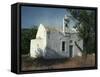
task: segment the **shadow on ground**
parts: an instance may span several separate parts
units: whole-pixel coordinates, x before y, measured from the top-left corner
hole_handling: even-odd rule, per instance
[[[84,61],[84,57],[80,57],[70,58],[56,59],[46,59],[42,58],[32,59],[31,57],[27,56],[22,56],[21,62],[22,60],[22,67],[21,65],[22,69],[22,70],[26,71],[30,70],[34,70],[47,69],[56,69],[67,68],[71,68],[84,67],[88,67],[96,65],[95,64],[95,56],[91,55],[88,55],[87,59],[85,60]]]

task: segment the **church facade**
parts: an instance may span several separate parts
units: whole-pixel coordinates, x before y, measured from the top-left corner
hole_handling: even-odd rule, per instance
[[[72,28],[68,28],[70,27],[67,25],[69,21],[68,22],[68,18],[66,15],[63,20],[63,28],[62,30],[53,28],[47,27],[42,24],[40,24],[40,25],[37,32],[36,37],[36,39],[31,39],[30,44],[30,56],[34,58],[42,57],[46,59],[50,59],[63,58],[68,58],[78,56],[82,56],[82,53],[77,46],[78,45],[83,49],[83,40],[78,37],[78,31],[77,33],[76,29]],[[77,45],[76,44],[77,42]]]

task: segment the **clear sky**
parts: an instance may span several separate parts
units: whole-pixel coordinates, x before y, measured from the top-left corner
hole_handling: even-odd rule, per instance
[[[24,6],[22,6],[21,11],[21,24],[22,28],[30,28],[34,25],[40,26],[38,25],[41,24],[42,24],[46,26],[56,26],[61,28],[63,25],[63,17],[66,16],[64,15],[69,13],[65,10],[67,9],[59,8],[53,8],[39,7]]]

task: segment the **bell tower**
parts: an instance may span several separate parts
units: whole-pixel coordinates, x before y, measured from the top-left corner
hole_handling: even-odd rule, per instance
[[[70,27],[68,25],[69,21],[69,17],[65,15],[63,19],[63,32],[65,35],[66,30]]]

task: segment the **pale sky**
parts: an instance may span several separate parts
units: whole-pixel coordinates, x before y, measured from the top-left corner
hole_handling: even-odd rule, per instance
[[[30,28],[34,25],[40,26],[38,25],[41,24],[42,24],[46,26],[51,26],[60,27],[60,29],[63,25],[63,19],[65,15],[66,13],[66,15],[70,15],[71,14],[67,12],[66,9],[60,8],[53,8],[39,7],[24,6],[22,6],[21,11],[21,24],[22,28]],[[74,23],[74,22],[72,20],[70,23],[72,27]]]

